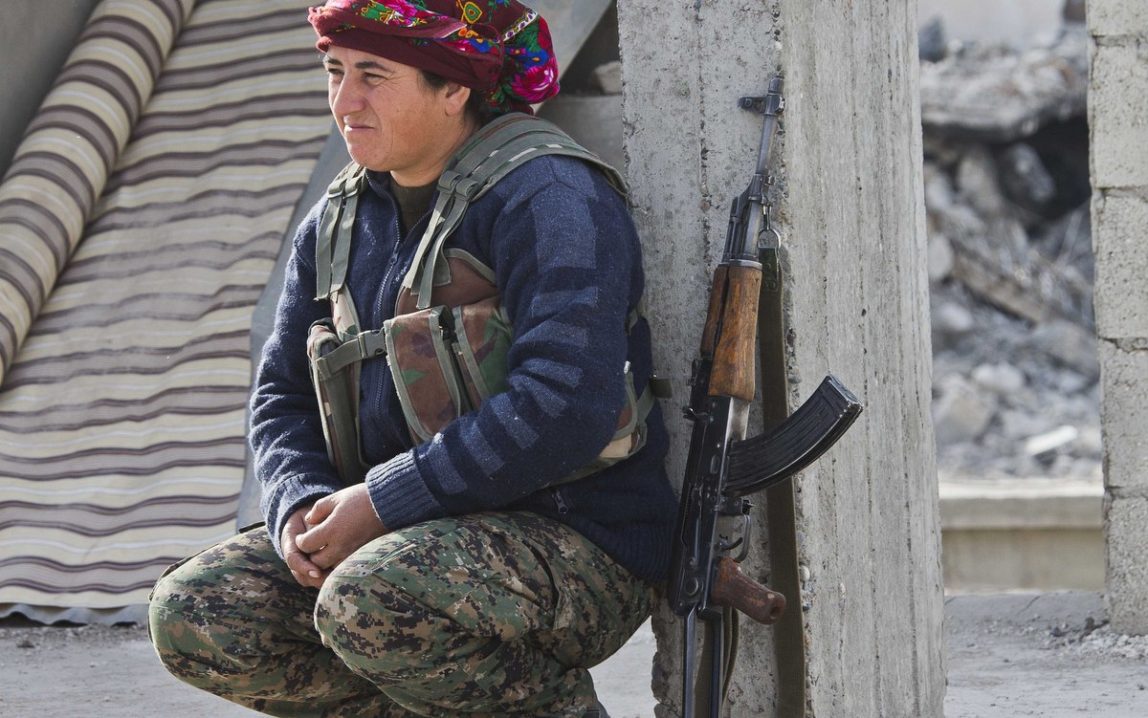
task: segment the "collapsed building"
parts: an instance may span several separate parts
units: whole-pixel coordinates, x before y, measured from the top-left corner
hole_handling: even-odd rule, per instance
[[[1090,40],[1082,25],[1069,23],[1056,35],[1021,52],[1001,46],[946,45],[937,23],[922,30],[921,101],[934,360],[934,413],[939,469],[944,477],[1050,476],[1100,479],[1102,450],[1099,411],[1099,376],[1092,302],[1093,265],[1089,213],[1090,192],[1086,108]]]

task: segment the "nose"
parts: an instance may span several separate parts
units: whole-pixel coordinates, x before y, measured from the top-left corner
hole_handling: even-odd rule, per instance
[[[329,91],[329,102],[333,115],[338,119],[351,115],[361,110],[364,104],[362,94],[356,89],[353,81],[345,77],[340,82],[332,84]]]

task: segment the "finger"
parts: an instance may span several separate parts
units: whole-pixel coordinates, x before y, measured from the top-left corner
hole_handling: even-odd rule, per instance
[[[319,551],[329,543],[329,530],[325,525],[321,524],[295,536],[295,544],[298,549],[309,555]]]
[[[305,525],[309,529],[321,523],[332,511],[336,503],[332,496],[327,496],[318,500],[303,517]]]
[[[338,545],[327,545],[310,555],[310,560],[322,569],[328,572],[342,562],[350,553]]]
[[[294,552],[285,556],[288,568],[294,573],[300,576],[309,576],[314,578],[321,574],[322,569],[310,561],[305,555],[298,552]]]
[[[288,544],[283,545],[284,553],[284,557],[289,569],[298,574],[315,579],[322,577],[322,568],[314,564],[310,559],[308,555],[297,548]]]
[[[329,572],[321,572],[319,576],[313,578],[307,575],[301,574],[295,571],[291,571],[292,575],[300,586],[319,589],[321,588]]]

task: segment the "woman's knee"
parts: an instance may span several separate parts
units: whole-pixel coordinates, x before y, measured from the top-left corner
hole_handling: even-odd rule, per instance
[[[154,646],[161,660],[169,670],[185,680],[197,672],[243,672],[249,663],[267,649],[264,633],[284,631],[295,608],[288,604],[294,599],[281,590],[266,564],[275,554],[262,550],[258,537],[242,535],[208,550],[170,568],[157,582],[149,599],[148,629]]]
[[[387,674],[408,673],[414,666],[411,662],[427,655],[434,643],[442,637],[441,620],[433,612],[403,589],[411,577],[407,569],[401,566],[382,566],[371,572],[340,567],[330,574],[319,593],[315,609],[315,626],[324,644],[333,650],[347,665],[360,674],[370,674],[377,680]]]
[[[219,632],[211,629],[218,623],[218,617],[212,615],[211,605],[218,605],[219,592],[212,584],[209,577],[186,571],[186,564],[164,574],[157,582],[149,598],[148,627],[149,635],[159,657],[166,667],[178,676],[185,677],[195,664],[219,653],[221,649],[218,643]]]

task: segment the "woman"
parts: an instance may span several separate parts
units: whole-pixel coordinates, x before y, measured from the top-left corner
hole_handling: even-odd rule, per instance
[[[522,163],[469,205],[446,242],[453,255],[469,257],[491,279],[501,317],[512,327],[499,391],[424,436],[413,429],[409,414],[422,408],[403,391],[404,376],[383,360],[361,361],[356,416],[364,476],[345,484],[330,459],[306,348],[311,327],[331,315],[330,297],[345,297],[357,308],[354,331],[380,329],[398,314],[403,284],[439,216],[429,211],[446,191],[436,183],[482,129],[557,93],[557,70],[545,22],[515,0],[331,1],[310,13],[329,80],[329,105],[355,164],[354,203],[335,192],[315,207],[296,234],[273,334],[264,350],[252,402],[252,444],[267,526],[248,531],[168,570],[153,593],[149,626],[158,652],[171,673],[191,684],[268,714],[283,716],[603,716],[587,669],[616,651],[649,614],[655,585],[665,579],[675,501],[662,467],[667,441],[658,407],[633,408],[652,375],[649,330],[637,311],[643,284],[639,243],[623,197],[594,164],[570,156],[542,155]],[[344,290],[334,290],[323,250],[340,222],[349,225]],[[628,450],[603,462],[620,435]]]

